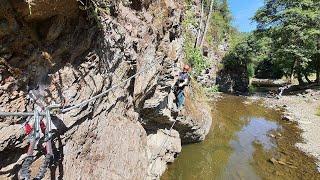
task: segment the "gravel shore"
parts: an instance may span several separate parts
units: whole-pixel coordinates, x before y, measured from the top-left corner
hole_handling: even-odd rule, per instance
[[[297,122],[299,126],[303,132],[301,136],[305,142],[297,143],[296,145],[297,147],[308,154],[314,156],[317,160],[318,170],[320,173],[320,116],[317,115],[317,111],[320,106],[320,90],[312,90],[310,89],[303,92],[298,93],[294,95],[283,96],[276,98],[263,98],[266,106],[270,108],[280,109],[284,109],[283,120],[293,121]]]

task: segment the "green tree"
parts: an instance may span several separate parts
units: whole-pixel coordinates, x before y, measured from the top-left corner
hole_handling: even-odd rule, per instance
[[[232,17],[230,9],[228,5],[228,0],[222,0],[219,8],[221,13],[223,17],[226,22],[226,23],[231,24]]]
[[[308,77],[309,74],[316,70],[317,74],[317,80],[319,83],[320,73],[319,56],[320,21],[319,0],[266,0],[264,6],[258,10],[254,18],[254,20],[258,22],[258,29],[256,33],[264,35],[272,39],[271,54],[276,64],[283,69],[286,74],[291,76],[292,80],[295,73],[298,78],[299,84],[304,84],[303,76]],[[311,66],[312,63],[316,66]]]
[[[228,70],[233,70],[240,69],[244,70],[244,71],[240,73],[247,73],[248,77],[253,77],[254,75],[254,67],[253,62],[254,64],[254,58],[255,46],[256,46],[252,36],[248,36],[248,37],[239,42],[238,44],[234,46],[224,58],[223,60],[224,68]]]
[[[276,66],[272,60],[271,55],[272,54],[271,49],[273,42],[271,38],[263,36],[256,36],[258,35],[253,33],[249,34],[245,33],[239,33],[231,42],[231,48],[232,48],[226,57],[224,62],[225,68],[231,69],[241,67],[245,70],[249,78],[255,77],[262,78],[270,78],[275,79],[283,77],[283,70]]]

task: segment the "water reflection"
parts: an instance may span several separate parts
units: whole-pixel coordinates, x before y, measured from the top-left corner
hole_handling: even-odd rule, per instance
[[[253,168],[250,163],[253,159],[254,148],[253,143],[257,142],[262,145],[265,150],[269,150],[276,146],[267,135],[269,131],[278,129],[277,123],[269,121],[263,118],[256,118],[254,117],[249,119],[249,124],[244,127],[241,131],[237,133],[237,139],[231,141],[230,144],[234,151],[233,152],[230,157],[227,165],[222,179],[260,179]]]
[[[268,110],[260,106],[254,105],[246,105],[241,98],[228,96],[213,105],[215,110],[213,113],[214,120],[213,125],[206,141],[201,143],[184,146],[182,152],[176,161],[169,168],[162,178],[164,180],[189,180],[198,179],[202,180],[223,179],[260,179],[259,176],[251,165],[253,159],[252,156],[255,150],[253,142],[259,141],[265,149],[269,149],[275,147],[271,140],[267,135],[268,131],[278,129],[278,125],[274,120],[280,118],[280,115],[273,111]]]

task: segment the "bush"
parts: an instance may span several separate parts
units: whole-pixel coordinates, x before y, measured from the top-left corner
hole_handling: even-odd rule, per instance
[[[265,59],[258,63],[258,64],[255,71],[255,76],[256,78],[265,79],[281,79],[283,77],[284,73],[282,69],[278,67],[269,59]]]
[[[249,93],[252,94],[257,91],[256,87],[255,87],[251,85],[249,85]]]
[[[209,88],[206,88],[206,92],[210,94],[211,94],[219,92],[219,86],[218,85],[214,85]]]
[[[189,28],[191,27],[195,27],[198,25],[196,20],[195,17],[194,11],[190,10],[188,10],[187,9],[185,18],[182,23],[183,27],[184,35],[184,51],[186,60],[192,67],[195,73],[195,75],[199,75],[208,65],[207,61],[203,55],[202,54],[201,49],[197,48],[194,48],[194,44],[196,40],[196,37],[190,32]]]
[[[208,67],[208,65],[207,61],[203,56],[201,50],[199,48],[195,48],[191,47],[193,48],[186,48],[185,50],[186,58],[188,62],[192,67],[196,75],[199,75],[204,69]]]
[[[214,48],[218,47],[225,39],[226,37],[227,39],[226,34],[229,34],[230,32],[230,26],[229,22],[226,21],[221,13],[217,11],[213,13],[212,14],[210,26],[206,35],[206,39],[208,43],[209,44]]]
[[[249,78],[250,78],[254,77],[255,73],[255,69],[254,64],[250,63],[247,65],[247,73]]]

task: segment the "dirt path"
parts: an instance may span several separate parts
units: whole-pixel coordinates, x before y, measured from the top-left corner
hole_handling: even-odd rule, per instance
[[[302,135],[304,142],[295,144],[297,147],[303,151],[317,158],[318,171],[320,172],[320,116],[316,115],[317,114],[317,110],[320,106],[320,91],[314,90],[305,90],[307,91],[294,95],[283,96],[279,99],[273,98],[263,98],[265,103],[267,107],[273,108],[280,109],[278,108],[284,109],[284,115],[283,120],[296,121],[303,132]]]

